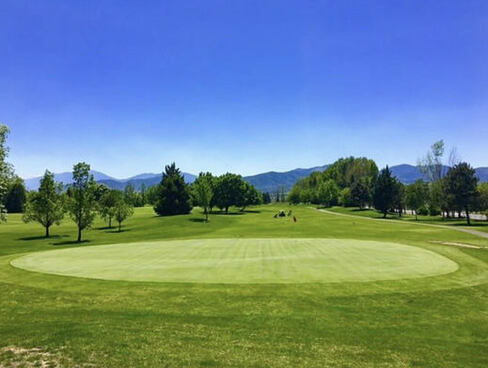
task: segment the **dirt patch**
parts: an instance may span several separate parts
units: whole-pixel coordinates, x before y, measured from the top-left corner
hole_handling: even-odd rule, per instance
[[[45,351],[39,348],[25,348],[14,346],[10,346],[6,347],[0,348],[0,367],[10,367],[14,368],[21,367],[32,368],[30,367],[43,368],[52,368],[72,366],[72,362],[62,355],[60,351],[57,351],[53,353]]]
[[[481,249],[482,247],[477,246],[468,244],[453,242],[434,241],[430,241],[430,243],[440,244],[445,245],[456,246],[466,248],[477,249]]]

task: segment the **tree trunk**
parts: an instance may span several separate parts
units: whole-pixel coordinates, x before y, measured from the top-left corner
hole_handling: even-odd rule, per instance
[[[208,222],[208,212],[206,209],[205,214],[206,218],[206,222]]]
[[[109,217],[109,228],[112,228],[112,217]]]
[[[418,216],[417,211],[415,211],[415,216],[417,222],[418,220]]]
[[[470,220],[468,208],[466,208],[466,214],[467,222],[468,226],[472,225],[470,224]]]
[[[82,238],[82,231],[80,227],[78,227],[78,237],[77,242],[81,242]]]
[[[118,231],[121,232],[121,222],[119,222]]]
[[[49,230],[49,226],[46,226],[45,229],[45,237],[48,238],[49,238],[50,235]]]
[[[387,213],[385,210],[383,213],[383,218],[386,218],[387,214]]]
[[[228,211],[229,207],[227,207],[229,206],[225,207],[225,213],[228,214]]]

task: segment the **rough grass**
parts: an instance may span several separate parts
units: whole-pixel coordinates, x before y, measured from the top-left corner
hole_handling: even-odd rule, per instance
[[[33,224],[21,224],[19,216],[10,216],[9,223],[0,225],[0,342],[3,347],[16,347],[25,351],[43,351],[44,356],[59,357],[73,365],[93,365],[99,367],[143,366],[182,367],[234,366],[277,367],[290,366],[333,367],[488,367],[488,241],[469,234],[443,229],[373,221],[329,215],[304,207],[292,207],[299,222],[272,217],[281,206],[262,206],[250,213],[212,216],[209,224],[198,221],[203,217],[197,209],[192,215],[167,218],[155,217],[150,208],[139,209],[121,233],[115,233],[100,222],[84,235],[87,242],[80,246],[72,243],[76,229],[67,222],[52,231],[55,237],[47,240],[40,238],[43,229]],[[94,280],[30,272],[13,267],[9,263],[23,254],[45,250],[176,239],[216,239],[221,238],[325,238],[366,240],[407,244],[435,252],[457,263],[460,269],[448,274],[423,278],[386,281],[331,283],[248,284],[164,283]],[[454,242],[477,245],[482,249],[470,249],[437,244],[430,241]],[[12,352],[0,355],[1,367],[14,360]]]

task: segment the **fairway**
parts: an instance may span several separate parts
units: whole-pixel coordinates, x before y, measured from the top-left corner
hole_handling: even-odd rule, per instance
[[[456,271],[458,267],[456,263],[436,253],[417,247],[388,242],[366,241],[342,239],[200,239],[118,244],[49,251],[33,253],[13,260],[12,265],[26,270],[70,276],[111,280],[169,282],[230,283],[296,283],[319,282],[323,283],[346,282],[361,282],[415,278],[445,274]]]

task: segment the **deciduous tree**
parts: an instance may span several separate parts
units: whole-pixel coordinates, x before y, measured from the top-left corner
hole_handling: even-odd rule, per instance
[[[210,175],[202,173],[201,172],[199,176],[192,185],[192,192],[195,199],[196,204],[203,208],[205,216],[205,219],[208,223],[208,217],[213,196],[214,196],[213,183],[213,178],[210,173]]]
[[[82,231],[87,228],[90,227],[94,220],[96,213],[96,201],[95,196],[96,184],[90,172],[90,165],[83,162],[81,162],[73,166],[73,182],[70,188],[70,196],[68,202],[68,209],[70,216],[77,226],[78,230],[77,242],[81,242],[82,238]]]
[[[42,225],[45,229],[45,236],[50,237],[50,227],[55,224],[59,225],[65,214],[65,196],[62,192],[62,183],[56,183],[54,179],[54,174],[46,170],[44,175],[40,182],[39,190],[36,192],[29,193],[24,215],[23,216],[23,221],[28,222],[35,221]]]
[[[102,197],[99,202],[99,211],[101,216],[103,220],[108,222],[108,227],[111,228],[112,226],[112,220],[115,215],[115,210],[118,202],[124,199],[123,193],[118,190],[113,189],[106,192]]]
[[[119,233],[121,231],[122,223],[128,218],[133,215],[134,209],[133,205],[132,205],[121,198],[117,201],[117,202],[114,209],[114,217],[118,224],[118,229]]]
[[[407,208],[415,212],[416,221],[418,218],[418,213],[419,209],[426,206],[427,201],[429,197],[429,189],[428,184],[421,180],[417,180],[416,182],[406,187],[405,194],[405,201]]]

